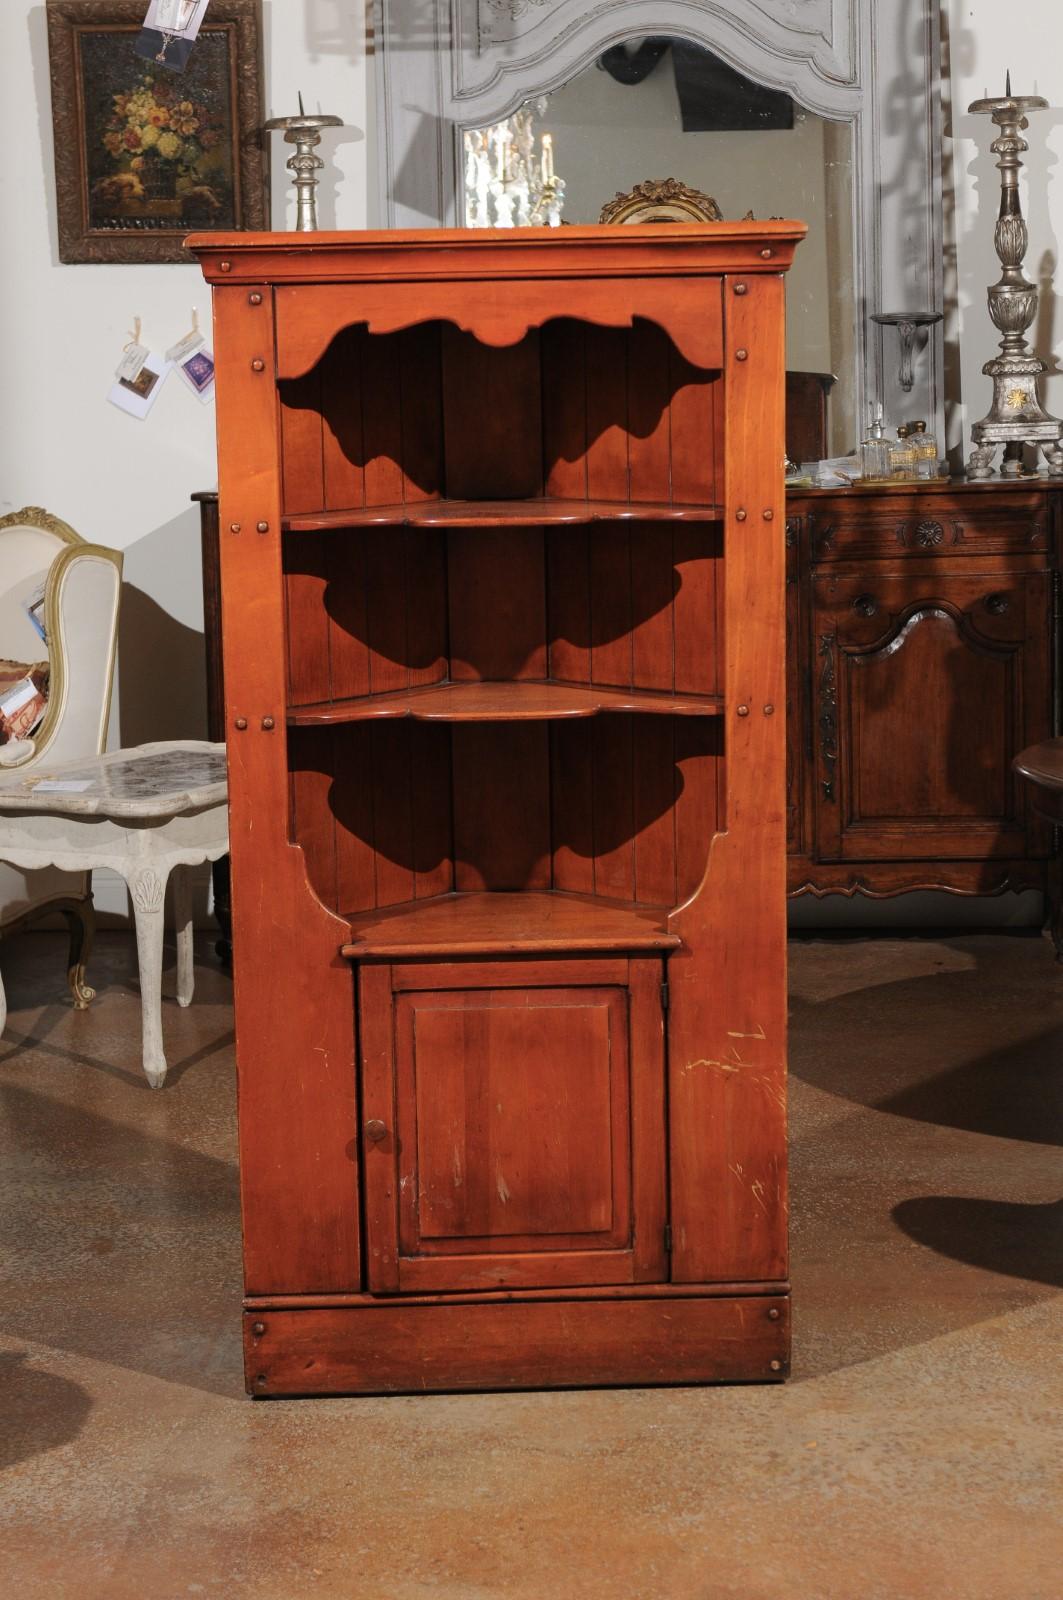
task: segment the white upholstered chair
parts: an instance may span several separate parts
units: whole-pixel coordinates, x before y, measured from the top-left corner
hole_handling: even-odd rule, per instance
[[[120,552],[85,542],[70,526],[40,508],[30,507],[0,518],[0,658],[30,663],[49,658],[50,688],[46,714],[33,739],[0,746],[0,770],[34,770],[51,764],[100,753],[105,745],[117,640],[122,563]],[[70,929],[69,982],[77,1008],[85,1007],[95,994],[85,983],[85,970],[94,928],[90,876],[51,869],[23,872],[0,861],[0,938],[49,912],[64,913]],[[27,597],[44,582],[43,619],[48,643],[42,643],[26,609]]]

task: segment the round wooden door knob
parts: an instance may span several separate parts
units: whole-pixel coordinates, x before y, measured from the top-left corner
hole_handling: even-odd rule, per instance
[[[385,1138],[387,1130],[385,1124],[382,1120],[373,1118],[366,1121],[364,1128],[366,1138],[372,1142],[379,1142]]]

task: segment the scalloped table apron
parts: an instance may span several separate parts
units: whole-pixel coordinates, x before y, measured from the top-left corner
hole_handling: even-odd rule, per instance
[[[14,771],[0,778],[0,859],[26,871],[49,866],[77,872],[107,867],[120,875],[128,886],[134,910],[142,1003],[142,1062],[147,1081],[156,1088],[163,1084],[168,1068],[162,1045],[161,990],[164,897],[168,877],[174,873],[174,912],[177,935],[176,996],[182,1007],[191,1003],[194,986],[191,901],[188,867],[217,859],[228,851],[227,794],[224,745],[195,741],[153,743],[96,757],[34,768],[31,774]],[[6,1002],[0,978],[0,1032],[6,1021]]]

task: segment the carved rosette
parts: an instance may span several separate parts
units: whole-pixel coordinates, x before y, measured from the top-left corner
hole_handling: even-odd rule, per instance
[[[935,520],[927,519],[916,524],[914,535],[916,544],[924,548],[931,548],[940,545],[944,538],[944,532],[941,524]]]

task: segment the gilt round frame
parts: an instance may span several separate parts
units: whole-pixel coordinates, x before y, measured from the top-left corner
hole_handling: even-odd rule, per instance
[[[621,223],[715,222],[723,220],[723,214],[715,199],[672,178],[646,180],[625,193],[619,193],[603,207],[598,220],[602,224]]]

